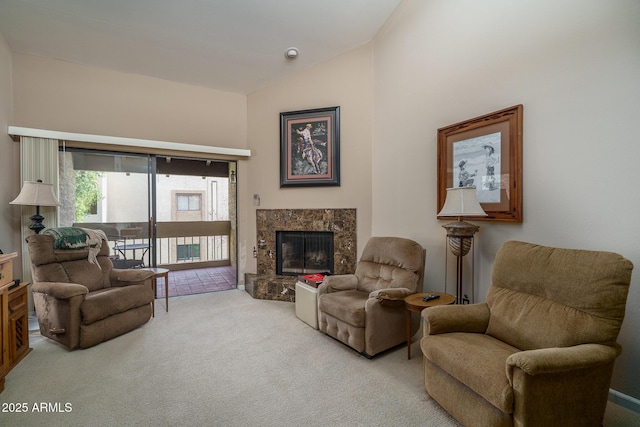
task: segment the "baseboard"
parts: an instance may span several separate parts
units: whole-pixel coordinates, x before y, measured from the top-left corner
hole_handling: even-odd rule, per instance
[[[640,413],[640,400],[624,394],[610,388],[609,392],[609,396],[608,400],[621,406],[637,413]]]
[[[237,287],[238,290],[245,290],[245,286],[244,284],[240,285],[242,284],[238,284]]]

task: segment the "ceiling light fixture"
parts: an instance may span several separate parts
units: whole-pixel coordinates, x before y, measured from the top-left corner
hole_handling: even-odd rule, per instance
[[[295,59],[298,57],[299,53],[298,49],[294,47],[289,47],[291,48],[286,49],[285,54],[285,58],[290,59]]]

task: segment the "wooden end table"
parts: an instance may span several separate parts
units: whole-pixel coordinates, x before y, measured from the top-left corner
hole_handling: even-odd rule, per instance
[[[168,313],[168,274],[170,270],[163,268],[140,268],[143,270],[149,271],[153,273],[152,280],[153,278],[152,284],[152,288],[154,293],[154,297],[152,303],[152,316],[155,317],[155,295],[157,283],[157,279],[161,277],[165,278],[164,279],[165,287],[166,311]]]
[[[408,359],[409,361],[411,357],[411,312],[422,312],[425,308],[442,305],[449,305],[455,303],[456,297],[447,293],[433,292],[427,292],[425,293],[419,293],[413,294],[405,298],[406,312],[407,349]],[[441,296],[439,298],[428,301],[423,301],[423,297],[433,294]]]

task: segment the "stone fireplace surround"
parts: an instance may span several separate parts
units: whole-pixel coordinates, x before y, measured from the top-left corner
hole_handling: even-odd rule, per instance
[[[354,272],[357,261],[356,209],[258,209],[256,212],[257,274],[245,273],[245,289],[253,298],[287,301],[294,301],[295,296],[292,290],[297,279],[295,276],[279,276],[275,275],[276,267],[276,231],[332,231],[334,235],[334,274],[349,274]]]

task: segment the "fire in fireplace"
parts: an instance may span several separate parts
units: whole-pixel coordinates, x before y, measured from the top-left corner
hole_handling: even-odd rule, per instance
[[[276,231],[276,274],[281,275],[294,275],[320,273],[327,273],[332,274],[334,271],[334,239],[333,232],[321,231]]]

